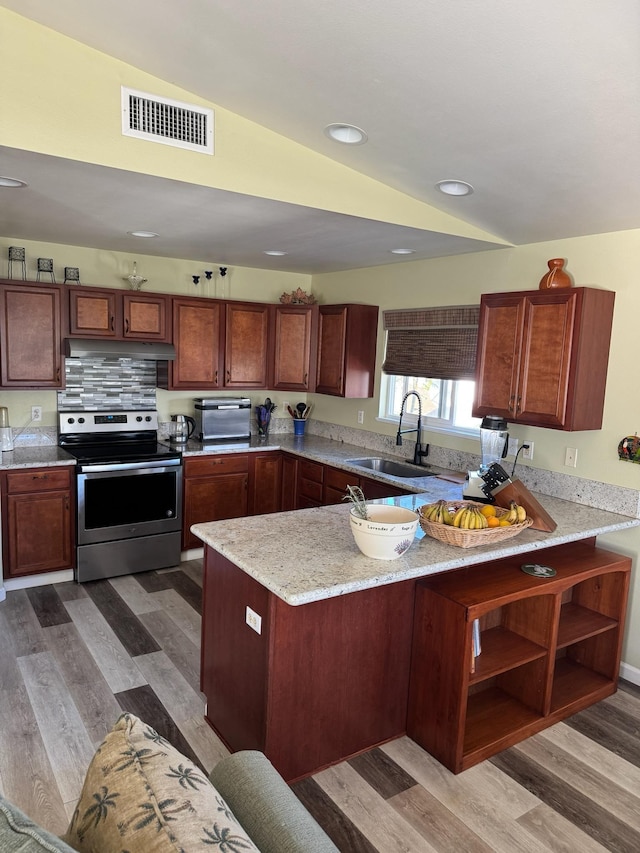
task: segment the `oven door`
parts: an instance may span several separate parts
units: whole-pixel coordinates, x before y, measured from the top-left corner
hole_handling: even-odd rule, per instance
[[[94,464],[81,465],[77,478],[77,495],[78,545],[82,545],[181,531],[182,477],[181,459],[151,461],[142,463]]]

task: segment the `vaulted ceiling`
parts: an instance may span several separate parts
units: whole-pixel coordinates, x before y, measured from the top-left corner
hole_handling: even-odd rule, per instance
[[[394,4],[384,0],[194,0],[160,4],[155,0],[1,0],[0,5],[182,88],[474,226],[497,239],[485,241],[231,193],[49,157],[14,149],[0,149],[0,173],[21,176],[39,193],[2,194],[0,232],[15,237],[123,250],[113,225],[122,221],[123,183],[140,206],[139,221],[162,234],[147,253],[195,259],[211,256],[211,233],[218,239],[215,261],[314,272],[395,262],[391,247],[411,248],[415,259],[640,227],[640,4],[635,0],[523,0],[514,4],[501,0],[407,0]],[[368,143],[350,147],[329,141],[322,129],[331,122],[348,122],[366,130]],[[443,196],[434,185],[447,177],[470,182],[475,192],[463,198]],[[287,257],[266,260],[265,248],[288,249]],[[56,216],[62,190],[72,217]],[[198,214],[205,205],[216,212],[204,224]]]

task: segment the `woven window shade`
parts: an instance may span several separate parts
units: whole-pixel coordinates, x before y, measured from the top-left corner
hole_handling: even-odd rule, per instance
[[[475,369],[479,311],[479,306],[453,306],[434,308],[392,310],[383,312],[384,328],[387,332],[387,343],[385,359],[382,369],[387,374],[452,380],[475,379]]]

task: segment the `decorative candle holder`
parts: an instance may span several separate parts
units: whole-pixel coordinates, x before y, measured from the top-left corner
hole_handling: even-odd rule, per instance
[[[64,267],[64,273],[65,277],[64,279],[64,283],[70,282],[80,284],[79,268],[73,267]]]
[[[36,280],[41,281],[41,274],[45,273],[51,276],[51,283],[55,283],[55,279],[53,263],[53,259],[49,258],[37,258],[37,275]]]
[[[13,264],[16,263],[20,265],[22,274],[22,279],[26,281],[26,261],[25,248],[23,247],[11,246],[8,250],[8,278],[12,278],[13,268]]]

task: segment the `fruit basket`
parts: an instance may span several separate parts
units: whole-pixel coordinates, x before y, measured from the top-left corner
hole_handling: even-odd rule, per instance
[[[464,529],[447,524],[426,519],[421,511],[427,507],[420,507],[418,510],[420,526],[427,535],[445,543],[464,548],[493,544],[514,537],[532,525],[533,521],[529,516],[522,522],[513,523],[508,526],[478,529]],[[461,507],[479,507],[483,505],[472,501],[459,501],[455,502],[447,502],[447,507],[452,517]],[[509,514],[510,510],[495,506],[496,518],[506,518]]]

